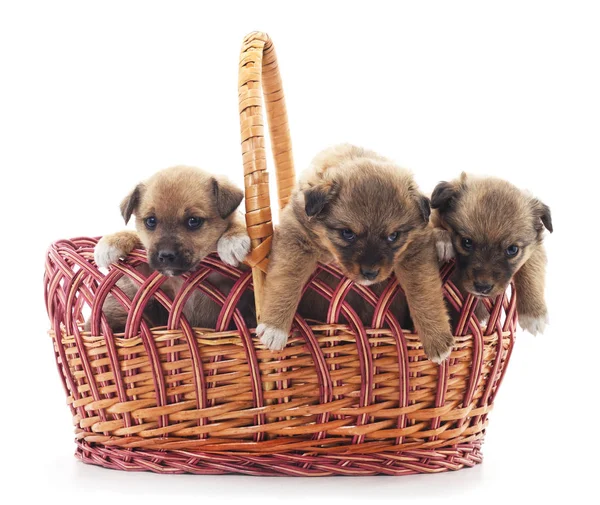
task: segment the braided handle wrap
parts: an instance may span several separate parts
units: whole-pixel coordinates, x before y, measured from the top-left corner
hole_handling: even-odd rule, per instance
[[[246,261],[252,267],[257,316],[260,320],[262,294],[273,232],[265,149],[264,120],[262,109],[263,96],[266,109],[277,183],[279,207],[283,208],[289,200],[295,183],[295,175],[286,106],[275,50],[271,40],[267,34],[255,31],[245,37],[242,47],[239,66],[239,106],[245,190],[246,222],[249,235],[252,241],[252,250]]]

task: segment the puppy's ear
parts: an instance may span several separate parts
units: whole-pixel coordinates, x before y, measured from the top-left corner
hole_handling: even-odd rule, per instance
[[[445,181],[441,181],[435,188],[432,194],[431,201],[431,208],[438,209],[443,212],[448,209],[451,205],[453,200],[457,195],[457,191],[455,186],[451,183]]]
[[[539,219],[545,228],[551,233],[553,232],[553,228],[550,208],[538,199],[534,199],[532,203],[533,206],[534,216],[536,220]],[[536,222],[536,227],[538,226]]]
[[[122,201],[120,205],[120,210],[122,216],[124,219],[126,225],[139,205],[141,199],[141,195],[144,187],[143,184],[138,184]]]
[[[418,195],[417,198],[418,205],[424,221],[425,223],[429,223],[430,213],[431,215],[430,199],[422,195]]]
[[[242,190],[238,188],[227,180],[223,179],[218,180],[214,178],[212,180],[212,188],[216,203],[217,210],[221,218],[225,219],[227,217],[238,208],[243,198],[243,194]]]
[[[337,194],[337,187],[335,183],[329,183],[325,184],[321,184],[310,187],[304,191],[305,205],[305,211],[308,217],[312,217],[321,213],[327,204],[333,200]]]

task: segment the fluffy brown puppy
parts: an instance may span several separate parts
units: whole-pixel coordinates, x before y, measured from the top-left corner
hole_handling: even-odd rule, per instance
[[[195,270],[202,259],[216,250],[223,261],[235,265],[244,260],[250,249],[250,240],[242,221],[236,211],[243,197],[243,192],[225,179],[217,178],[202,170],[192,167],[178,166],[160,171],[144,182],[139,184],[121,202],[121,212],[126,223],[134,214],[137,232],[125,231],[105,236],[99,241],[95,249],[95,259],[98,266],[105,267],[126,256],[135,248],[144,247],[148,254],[148,264],[139,267],[146,275],[155,270],[170,278],[161,287],[171,297],[177,292],[182,284],[181,274]],[[210,327],[215,324],[219,311],[218,305],[197,289],[184,307],[184,313],[192,326]],[[114,297],[108,297],[103,309],[113,330],[122,332],[127,318],[127,313]],[[155,326],[166,324],[166,311],[156,300],[152,300],[144,314],[149,323]],[[213,272],[207,279],[227,293],[233,282]],[[118,284],[131,299],[138,289],[131,280],[125,279]],[[251,318],[253,303],[250,295],[242,299],[242,311]]]
[[[432,194],[431,203],[433,210],[431,222],[435,229],[439,258],[445,262],[456,254],[456,267],[455,278],[460,288],[478,297],[494,297],[504,292],[513,278],[517,291],[517,311],[521,327],[534,335],[544,330],[548,316],[544,295],[546,255],[543,244],[544,227],[552,233],[551,213],[548,206],[504,180],[463,175],[457,181],[439,183]]]
[[[317,155],[301,179],[298,188],[282,213],[280,225],[276,231],[266,280],[261,320],[257,330],[262,342],[271,349],[281,349],[286,345],[293,318],[301,296],[301,291],[318,263],[336,263],[347,277],[360,284],[369,285],[385,280],[394,270],[405,292],[414,322],[428,357],[439,364],[449,355],[453,342],[443,297],[432,231],[428,224],[430,211],[428,199],[419,192],[411,174],[373,152],[349,144],[330,148]]]

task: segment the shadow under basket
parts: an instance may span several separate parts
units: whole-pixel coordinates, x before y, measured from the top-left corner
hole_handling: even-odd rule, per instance
[[[471,296],[463,297],[450,280],[454,266],[451,262],[440,268],[445,297],[459,315],[454,330],[456,345],[448,361],[439,366],[427,360],[417,335],[402,329],[388,307],[402,290],[393,276],[379,296],[367,287],[354,284],[333,267],[321,264],[306,287],[325,299],[329,307],[326,322],[309,321],[296,314],[290,342],[282,352],[267,351],[237,309],[242,294],[252,291],[260,314],[263,287],[273,231],[264,136],[263,102],[268,120],[280,208],[288,202],[296,180],[284,97],[274,48],[267,34],[254,32],[245,38],[240,59],[239,104],[245,188],[246,223],[253,247],[244,270],[223,264],[216,256],[208,256],[194,273],[185,275],[181,289],[171,297],[160,288],[166,278],[157,273],[142,275],[137,267],[147,261],[145,251],[136,251],[104,273],[95,266],[93,250],[98,239],[84,238],[58,241],[49,248],[45,272],[45,298],[57,366],[74,420],[78,458],[85,462],[115,469],[175,473],[311,476],[433,473],[473,466],[481,461],[481,446],[490,411],[508,363],[514,343],[516,297],[513,289],[494,300],[478,301]],[[222,307],[214,329],[192,328],[182,311],[186,301],[198,289]],[[110,294],[129,312],[124,333],[113,334],[101,309]],[[169,313],[167,327],[149,327],[142,313],[150,301],[163,305]],[[371,325],[363,325],[347,297],[353,292],[374,309]],[[130,301],[116,283],[125,276],[140,288]],[[208,276],[223,275],[235,282],[229,292],[220,292]],[[481,326],[474,313],[477,303],[484,303],[490,315],[487,325]],[[331,285],[316,276],[323,269],[338,280]],[[90,331],[84,331],[84,321],[90,318]]]

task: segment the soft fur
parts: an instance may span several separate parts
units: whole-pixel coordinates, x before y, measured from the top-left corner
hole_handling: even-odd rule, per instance
[[[374,152],[350,145],[342,145],[325,150],[317,156],[302,177],[289,203],[282,212],[280,225],[275,233],[266,282],[261,320],[256,332],[270,349],[282,349],[286,344],[302,289],[318,263],[337,263],[347,277],[360,284],[369,285],[381,282],[395,271],[405,292],[414,322],[428,357],[439,364],[449,355],[453,342],[443,298],[432,231],[428,224],[430,210],[428,199],[419,192],[411,174]]]
[[[217,178],[198,168],[179,166],[160,171],[144,182],[137,185],[121,202],[121,212],[126,223],[134,214],[137,232],[125,231],[105,236],[99,241],[95,249],[95,258],[98,266],[105,267],[124,257],[136,248],[145,247],[148,257],[148,265],[141,266],[140,270],[146,275],[155,270],[170,278],[160,287],[170,298],[176,294],[183,282],[180,275],[195,270],[202,259],[212,252],[218,251],[222,260],[235,266],[244,259],[250,249],[250,241],[240,215],[235,211],[243,198],[243,192],[225,179]],[[184,306],[184,314],[192,326],[211,327],[216,323],[219,311],[218,305],[197,289]],[[113,331],[123,331],[128,313],[115,298],[110,295],[105,302],[103,310]],[[166,324],[168,313],[154,298],[148,305],[144,315],[149,324],[157,326]],[[226,294],[230,289],[233,281],[213,272],[207,279]],[[253,322],[253,300],[249,294],[242,298],[240,306],[245,316]],[[117,284],[132,299],[138,287],[130,279],[123,279]],[[155,226],[148,226],[148,218],[155,218]]]
[[[517,307],[520,325],[533,334],[543,332],[548,316],[544,295],[546,255],[543,244],[544,228],[553,232],[550,209],[542,202],[505,181],[499,179],[467,176],[464,172],[459,179],[451,182],[440,182],[433,192],[431,202],[433,208],[432,219],[440,259],[446,261],[456,254],[456,265],[455,280],[461,289],[478,297],[494,297],[504,292],[513,278],[517,291]],[[477,315],[485,319],[480,302]],[[516,246],[517,254],[510,254]]]

